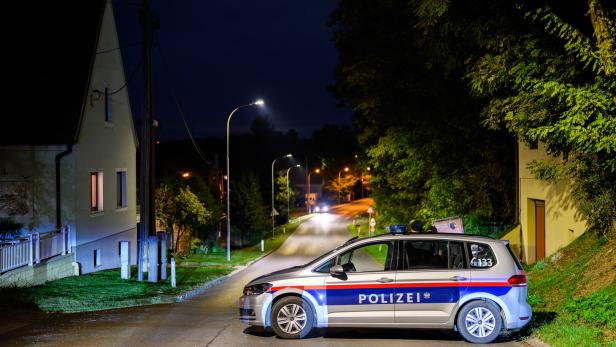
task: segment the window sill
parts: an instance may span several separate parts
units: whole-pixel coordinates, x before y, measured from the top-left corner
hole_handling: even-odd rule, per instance
[[[113,122],[105,121],[105,127],[108,128],[113,128],[114,126]]]
[[[128,211],[128,207],[127,206],[125,207],[120,207],[116,208],[116,212],[123,212]]]
[[[97,217],[102,216],[104,215],[104,211],[91,211],[90,213],[90,217]]]

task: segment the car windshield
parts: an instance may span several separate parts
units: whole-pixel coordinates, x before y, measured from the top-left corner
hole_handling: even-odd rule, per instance
[[[343,244],[327,252],[322,255],[303,265],[300,267],[307,267],[312,265],[327,257],[339,249],[359,239],[357,238],[359,237],[353,237],[347,241]]]

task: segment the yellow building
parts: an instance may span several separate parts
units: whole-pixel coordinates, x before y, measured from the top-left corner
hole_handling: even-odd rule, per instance
[[[544,145],[540,143],[529,146],[519,141],[517,155],[517,199],[519,225],[503,237],[511,242],[512,247],[523,262],[530,263],[540,260],[555,253],[583,234],[586,229],[586,223],[576,209],[568,180],[562,180],[554,184],[536,179],[528,169],[528,164],[535,160],[550,162],[559,161],[563,159],[550,156],[545,150]]]

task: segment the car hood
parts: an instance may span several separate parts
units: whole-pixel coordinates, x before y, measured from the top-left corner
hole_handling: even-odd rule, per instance
[[[258,277],[249,282],[248,285],[252,285],[262,283],[285,279],[291,277],[290,275],[295,273],[299,273],[306,267],[302,266],[296,266],[294,267],[286,268],[281,270],[275,271],[271,273]]]

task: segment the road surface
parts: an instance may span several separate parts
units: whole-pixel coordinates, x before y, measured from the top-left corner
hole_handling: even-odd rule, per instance
[[[396,346],[449,346],[465,344],[456,332],[375,329],[320,329],[308,338],[301,340],[283,340],[276,337],[270,332],[245,326],[238,321],[237,301],[245,284],[255,277],[283,268],[305,263],[349,239],[350,235],[346,229],[349,217],[366,210],[369,199],[359,201],[334,208],[332,214],[320,214],[301,225],[278,250],[206,292],[186,302],[106,311],[93,313],[68,314],[51,316],[0,336],[0,345],[99,346],[293,346],[371,346],[379,345]],[[499,346],[517,346],[517,343],[502,341]]]

